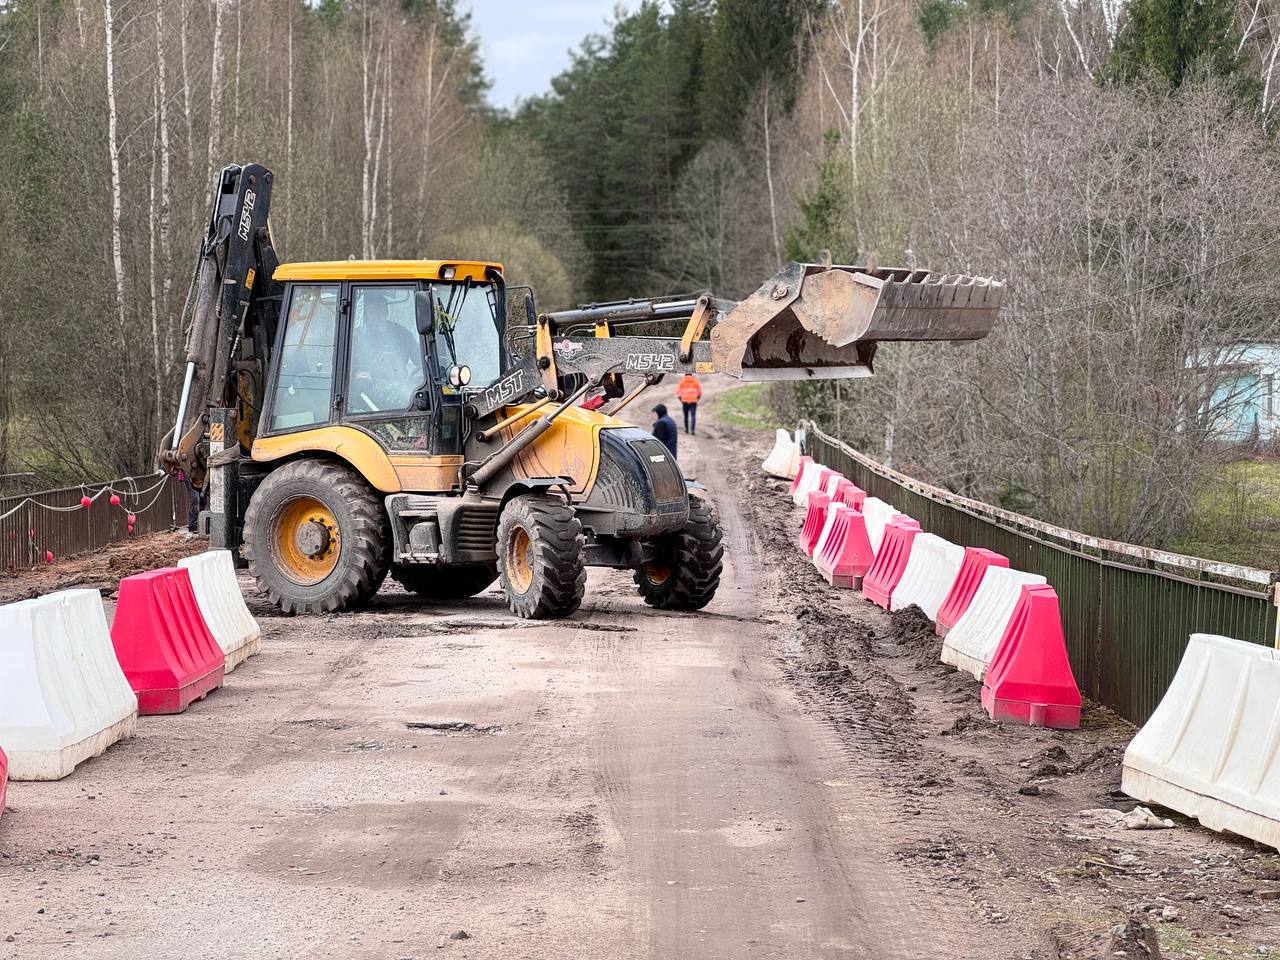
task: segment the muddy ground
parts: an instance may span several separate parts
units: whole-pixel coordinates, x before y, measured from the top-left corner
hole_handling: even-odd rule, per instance
[[[853,593],[828,589],[792,543],[801,517],[757,466],[772,437],[726,429],[705,416],[700,437],[682,437],[681,462],[708,487],[726,527],[727,569],[717,600],[694,616],[648,611],[623,573],[592,571],[584,609],[567,623],[516,621],[493,589],[465,603],[426,606],[389,585],[367,611],[338,617],[280,618],[242,581],[264,629],[264,651],[228,677],[226,686],[178,717],[142,718],[139,734],[55,784],[13,784],[0,829],[0,957],[340,957],[983,958],[1144,956],[1207,957],[1258,956],[1280,946],[1280,858],[1178,819],[1174,830],[1122,831],[1102,811],[1133,807],[1118,793],[1120,757],[1132,729],[1094,706],[1077,733],[989,724],[972,680],[936,663],[939,642],[911,612],[891,618]],[[111,589],[121,575],[192,549],[189,541],[160,536],[0,582],[0,600],[75,584]]]

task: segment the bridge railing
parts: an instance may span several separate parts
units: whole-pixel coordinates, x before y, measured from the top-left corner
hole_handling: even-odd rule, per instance
[[[1192,633],[1219,634],[1268,645],[1276,641],[1277,573],[1204,559],[1093,537],[1026,517],[922,483],[878,463],[807,422],[801,426],[803,451],[827,466],[840,471],[870,495],[883,499],[920,522],[923,529],[962,545],[988,548],[1007,556],[1015,568],[1045,576],[1058,592],[1071,664],[1083,693],[1136,723],[1146,722],[1170,684]]]

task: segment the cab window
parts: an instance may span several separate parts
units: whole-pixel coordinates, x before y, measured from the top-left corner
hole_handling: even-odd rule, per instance
[[[285,327],[269,426],[272,431],[299,429],[330,421],[335,347],[335,336],[339,289],[337,285],[301,284],[293,286]]]
[[[441,383],[447,383],[447,370],[453,364],[469,366],[471,372],[470,387],[475,388],[487,387],[496,381],[502,373],[502,336],[493,301],[494,289],[491,284],[438,283],[433,285],[432,294],[435,310],[436,349]]]
[[[422,342],[416,331],[414,297],[415,285],[391,286],[355,286],[352,292],[352,321],[347,409],[348,414],[403,412],[412,407],[415,394],[423,387],[425,379]]]

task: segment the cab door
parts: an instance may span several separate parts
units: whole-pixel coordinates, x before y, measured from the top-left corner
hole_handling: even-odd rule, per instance
[[[386,451],[404,490],[412,492],[444,492],[456,487],[461,460],[447,444],[440,443],[437,422],[440,412],[438,389],[433,379],[429,345],[417,332],[415,314],[416,282],[393,283],[354,283],[347,285],[344,307],[348,320],[341,349],[345,362],[345,391],[341,401],[343,423],[372,434]]]

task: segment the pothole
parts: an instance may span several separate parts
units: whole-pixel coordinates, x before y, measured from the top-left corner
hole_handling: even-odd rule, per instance
[[[423,730],[435,733],[452,734],[487,735],[500,735],[506,732],[502,725],[480,724],[467,721],[445,720],[443,721],[409,721],[404,725],[411,730]]]

